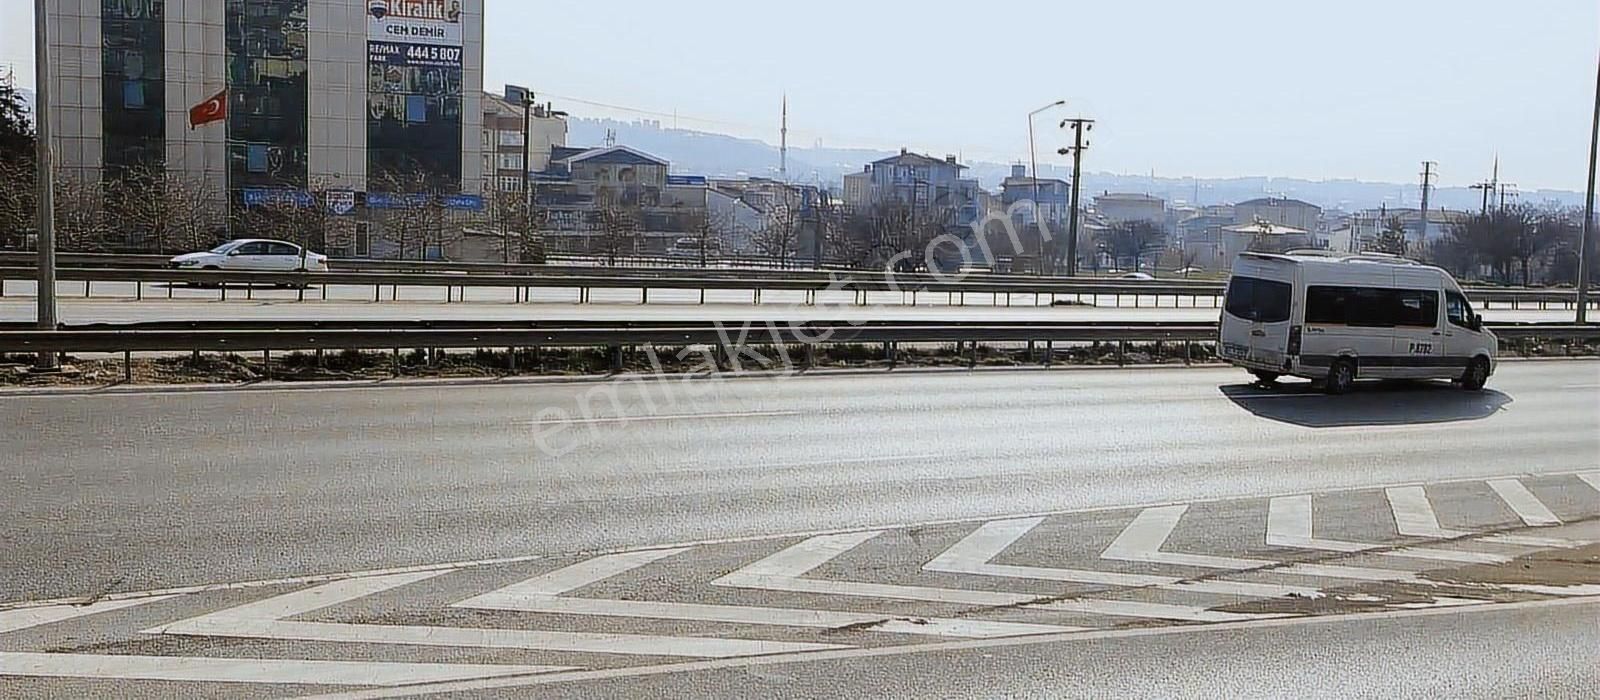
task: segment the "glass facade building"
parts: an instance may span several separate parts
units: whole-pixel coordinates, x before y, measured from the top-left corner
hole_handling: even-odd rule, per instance
[[[99,0],[102,44],[101,67],[101,102],[102,156],[104,167],[115,176],[133,170],[160,168],[165,163],[165,0]]]
[[[308,185],[309,118],[309,33],[307,0],[227,0],[225,29],[228,99],[227,138],[229,187],[234,190],[251,187],[302,189]]]
[[[51,0],[47,7],[54,70],[51,114],[62,175],[88,182],[112,178],[135,166],[149,166],[225,188],[234,207],[253,201],[350,201],[351,192],[429,192],[458,203],[482,192],[482,84],[483,0]],[[190,109],[226,90],[227,117],[211,123],[190,125]]]

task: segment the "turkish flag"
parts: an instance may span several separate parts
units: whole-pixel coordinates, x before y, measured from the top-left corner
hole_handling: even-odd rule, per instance
[[[227,90],[225,89],[203,102],[191,108],[189,114],[190,125],[192,130],[199,126],[213,122],[225,120],[227,115]]]

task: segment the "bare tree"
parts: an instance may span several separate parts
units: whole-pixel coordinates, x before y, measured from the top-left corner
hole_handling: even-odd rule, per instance
[[[761,254],[777,258],[780,267],[787,267],[789,258],[795,254],[801,231],[801,209],[800,194],[792,189],[784,188],[769,198],[765,205],[764,220],[760,229],[755,232],[754,242],[757,249]]]
[[[635,208],[609,202],[605,202],[598,211],[599,221],[598,235],[594,239],[596,251],[606,256],[608,266],[617,266],[619,257],[632,254],[636,251],[642,224],[640,212]]]
[[[1160,251],[1166,239],[1166,232],[1153,221],[1142,220],[1119,222],[1100,232],[1098,239],[1107,254],[1111,256],[1115,264],[1120,265],[1124,259],[1132,259],[1135,273],[1141,270],[1143,257],[1148,254]]]
[[[1369,251],[1394,255],[1405,255],[1407,248],[1406,235],[1402,220],[1397,216],[1391,218],[1369,247]]]
[[[121,225],[131,229],[150,241],[156,253],[181,252],[207,249],[227,236],[223,224],[226,218],[223,194],[208,179],[156,166],[135,166],[121,171],[116,179],[105,184],[107,207]]]
[[[442,250],[452,243],[460,240],[463,233],[462,223],[449,217],[441,199],[447,193],[439,181],[419,168],[403,172],[388,170],[378,173],[369,186],[369,209],[375,192],[388,199],[388,205],[379,209],[372,217],[375,222],[380,224],[385,237],[395,242],[398,248],[398,257],[406,259],[413,250],[417,260],[427,259],[430,248],[437,247]]]
[[[36,228],[36,207],[35,166],[31,160],[24,158],[0,158],[0,182],[5,183],[0,188],[0,247],[22,247],[26,239],[26,233]]]
[[[106,215],[101,188],[97,183],[90,183],[68,175],[58,174],[54,192],[55,226],[56,243],[59,249],[68,251],[85,252],[105,251],[111,248],[113,232]]]

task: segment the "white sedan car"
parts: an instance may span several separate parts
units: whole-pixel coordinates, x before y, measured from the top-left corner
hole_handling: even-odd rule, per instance
[[[327,256],[308,251],[297,245],[283,241],[264,239],[240,239],[227,242],[209,251],[192,253],[176,256],[169,261],[170,266],[177,269],[288,272],[304,271],[325,273],[328,269]]]

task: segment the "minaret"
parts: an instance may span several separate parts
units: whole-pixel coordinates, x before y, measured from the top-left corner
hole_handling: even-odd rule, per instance
[[[782,113],[781,132],[780,155],[779,180],[787,182],[787,99],[785,93],[782,99]]]

